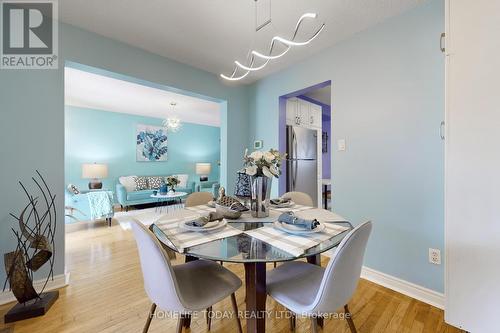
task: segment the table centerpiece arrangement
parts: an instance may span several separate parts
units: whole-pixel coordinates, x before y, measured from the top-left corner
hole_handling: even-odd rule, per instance
[[[244,172],[251,177],[251,205],[250,209],[253,217],[265,217],[269,216],[269,207],[272,182],[273,177],[278,178],[281,174],[281,163],[286,154],[282,154],[277,150],[271,149],[268,151],[263,151],[257,150],[248,155],[246,150],[244,157]]]

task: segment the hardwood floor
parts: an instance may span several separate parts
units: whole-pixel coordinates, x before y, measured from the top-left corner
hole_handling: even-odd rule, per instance
[[[141,332],[151,305],[143,289],[142,278],[135,242],[131,231],[125,231],[115,221],[110,229],[104,225],[92,229],[75,231],[67,234],[66,242],[67,252],[66,258],[68,270],[71,274],[70,285],[60,291],[60,297],[46,316],[28,320],[9,325],[3,325],[3,315],[13,304],[0,306],[1,323],[0,332],[28,333],[81,332]],[[443,322],[443,311],[365,280],[361,280],[354,297],[349,305],[356,326],[359,333],[370,332],[462,332]],[[153,318],[149,332],[175,332],[176,320],[171,318]],[[211,332],[237,332],[235,319],[212,319]],[[289,332],[289,320],[285,318],[269,318],[266,323],[267,332]],[[350,332],[345,319],[326,319],[323,332]],[[201,315],[192,321],[191,328],[184,332],[208,332],[205,317]],[[296,332],[310,332],[310,320],[298,318]],[[214,311],[231,310],[231,300],[229,298],[214,306]],[[243,287],[236,294],[239,310],[245,310]],[[268,297],[266,309],[274,311],[283,311],[284,309]],[[224,264],[231,269],[243,279],[243,266],[235,264]],[[182,262],[183,258],[178,257],[177,262]],[[242,320],[243,330],[246,322]],[[322,264],[326,264],[327,257]]]

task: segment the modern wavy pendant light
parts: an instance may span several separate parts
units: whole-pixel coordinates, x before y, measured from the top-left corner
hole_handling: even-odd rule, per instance
[[[251,73],[262,69],[272,60],[278,59],[283,56],[294,46],[304,46],[310,43],[322,32],[325,27],[324,23],[314,32],[310,38],[304,41],[297,41],[296,38],[302,22],[307,19],[317,19],[317,13],[304,13],[299,19],[296,24],[292,37],[288,39],[278,36],[272,37],[269,48],[266,54],[254,50],[250,51],[250,57],[247,65],[243,64],[238,61],[234,61],[234,67],[232,72],[229,76],[224,74],[219,75],[224,79],[230,81],[237,81],[242,79]],[[272,54],[276,44],[280,44],[285,47],[284,50],[276,54]],[[260,30],[266,24],[257,27],[256,31]],[[258,65],[256,63],[261,61],[264,61]],[[270,19],[265,23],[270,23]]]

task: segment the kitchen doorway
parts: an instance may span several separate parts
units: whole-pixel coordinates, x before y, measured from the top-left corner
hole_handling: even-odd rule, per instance
[[[279,149],[286,152],[287,156],[283,170],[283,175],[279,181],[279,191],[281,196],[284,192],[296,191],[307,193],[313,200],[315,206],[328,209],[332,209],[331,144],[331,130],[332,126],[331,107],[331,81],[327,81],[279,97],[280,114],[279,129]]]

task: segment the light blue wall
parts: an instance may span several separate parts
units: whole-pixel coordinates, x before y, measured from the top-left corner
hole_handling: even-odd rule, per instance
[[[10,230],[13,225],[9,212],[18,213],[25,201],[17,183],[18,179],[28,181],[36,168],[44,173],[57,196],[57,208],[60,218],[64,213],[64,79],[63,68],[66,60],[119,73],[142,80],[180,89],[225,101],[221,118],[221,182],[233,189],[235,180],[234,171],[241,167],[241,155],[248,142],[248,95],[246,87],[239,86],[233,87],[224,85],[216,75],[165,58],[105,37],[62,23],[59,27],[60,36],[59,40],[59,70],[0,70],[0,135],[3,142],[0,146],[0,155],[2,159],[0,177],[0,253],[11,251],[16,244]],[[55,274],[62,274],[64,270],[64,225],[62,217],[56,231],[56,249]],[[0,282],[5,279],[4,269],[0,269]],[[4,267],[3,256],[0,256],[0,267]],[[60,6],[66,5],[60,1]],[[225,144],[231,138],[229,145]]]
[[[332,81],[333,142],[341,138],[346,138],[347,150],[343,152],[334,151],[332,158],[333,202],[335,211],[356,223],[370,218],[375,226],[366,255],[365,265],[369,267],[437,291],[443,292],[443,266],[428,264],[428,247],[444,249],[443,176],[443,144],[439,137],[439,125],[444,115],[444,57],[439,50],[438,39],[444,28],[444,2],[435,0],[365,31],[290,68],[257,82],[252,86],[251,113],[251,136],[249,141],[263,138],[266,148],[278,146],[278,97],[297,90],[328,80]]]
[[[176,133],[168,133],[168,160],[161,162],[136,162],[136,124],[142,124],[162,126],[162,119],[67,106],[65,116],[65,184],[73,183],[81,188],[87,188],[88,180],[81,178],[81,164],[86,163],[104,163],[108,165],[109,177],[103,180],[104,187],[114,189],[119,176],[127,175],[167,175],[179,173],[186,173],[190,175],[190,181],[196,181],[200,178],[195,173],[195,162],[209,162],[213,165],[210,180],[219,180],[219,168],[216,162],[220,160],[220,128],[189,123],[183,123],[182,129]]]

